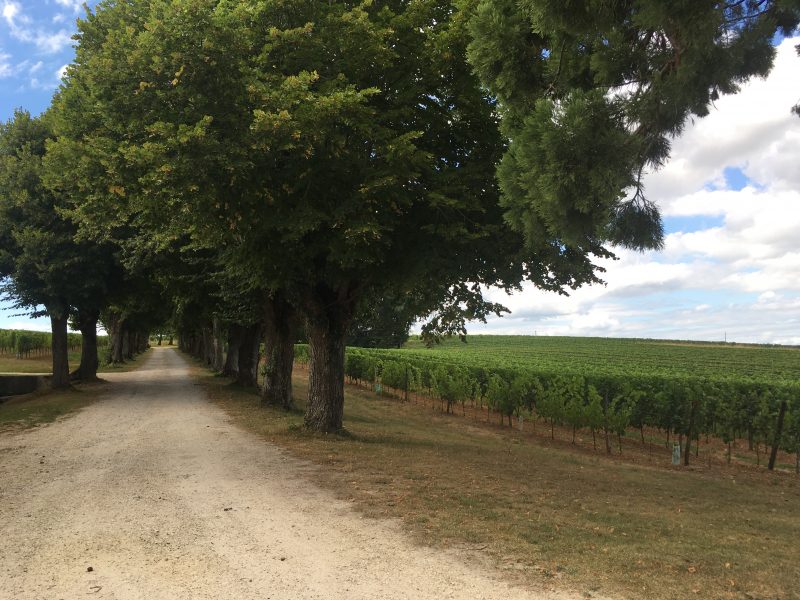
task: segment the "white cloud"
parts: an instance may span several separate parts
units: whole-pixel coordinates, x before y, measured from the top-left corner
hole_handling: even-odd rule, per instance
[[[620,250],[618,261],[604,261],[606,285],[580,289],[567,298],[528,287],[521,293],[510,297],[495,291],[488,296],[512,309],[512,315],[469,328],[473,332],[616,336],[719,340],[795,344],[800,344],[800,167],[800,118],[789,112],[800,96],[799,60],[794,48],[800,38],[783,41],[771,76],[746,83],[738,95],[722,97],[708,117],[688,126],[683,136],[674,143],[672,158],[663,170],[646,178],[648,195],[659,203],[665,216],[701,221],[713,216],[714,226],[668,234],[663,252],[639,254]],[[739,167],[752,183],[739,190],[729,188],[722,173],[729,167]]]
[[[30,22],[28,17],[22,15],[22,7],[20,3],[13,0],[4,0],[2,11],[2,15],[9,27],[13,30],[19,27],[20,22],[23,24],[27,24]]]
[[[716,103],[709,116],[688,127],[682,136],[673,143],[672,160],[660,171],[648,176],[645,182],[648,195],[667,209],[676,199],[701,189],[706,183],[719,182],[725,167],[738,166],[759,184],[768,184],[774,189],[800,189],[800,169],[794,168],[791,157],[800,153],[800,120],[789,111],[800,97],[800,79],[796,76],[800,65],[795,49],[800,39],[785,39],[778,48],[774,68],[768,78],[751,80],[743,85],[739,94],[723,97]]]
[[[0,78],[10,77],[13,73],[13,69],[11,63],[10,64],[11,55],[0,51]]]
[[[75,13],[79,12],[83,4],[84,0],[56,0],[56,3],[67,8],[71,8]]]
[[[45,31],[34,26],[30,18],[23,13],[21,4],[15,0],[3,0],[2,15],[8,26],[12,37],[26,43],[33,44],[40,52],[48,54],[55,54],[68,47],[72,42],[72,34],[64,29],[55,32]]]

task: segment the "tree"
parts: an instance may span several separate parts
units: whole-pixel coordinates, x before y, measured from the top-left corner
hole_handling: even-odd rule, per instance
[[[522,238],[507,230],[496,202],[492,171],[501,145],[492,108],[463,60],[463,30],[450,24],[450,3],[429,1],[397,7],[343,3],[298,2],[290,10],[282,3],[156,2],[143,6],[107,3],[82,22],[77,60],[55,105],[61,114],[60,152],[74,161],[73,179],[88,193],[74,212],[87,229],[108,229],[127,222],[162,223],[161,239],[188,231],[191,243],[203,247],[230,246],[232,271],[274,294],[281,294],[306,317],[311,348],[311,383],[306,424],[318,430],[337,431],[342,424],[344,339],[360,300],[378,295],[388,273],[398,294],[423,289],[416,301],[421,313],[440,307],[438,323],[483,316],[499,308],[482,300],[478,283],[516,284],[527,274],[556,288],[592,279],[590,268],[577,275],[548,258],[527,265],[518,255]]]
[[[98,365],[96,335],[99,313],[105,302],[115,254],[109,248],[76,238],[77,227],[60,213],[64,205],[63,197],[47,188],[43,182],[46,142],[52,135],[49,116],[33,117],[27,112],[18,110],[10,121],[0,126],[0,276],[5,277],[1,292],[13,301],[16,308],[27,310],[34,316],[49,315],[52,328],[53,388],[68,387],[70,382],[67,334],[70,315],[75,315],[75,322],[83,334],[82,359],[76,377],[86,380],[95,379]]]
[[[661,231],[657,213],[638,193],[627,203],[621,198],[640,162],[651,163],[664,156],[663,134],[677,129],[647,101],[622,117],[583,74],[587,66],[608,62],[602,73],[619,71],[601,42],[607,38],[636,55],[640,40],[597,7],[610,31],[571,38],[559,29],[558,8],[547,5],[543,19],[561,45],[540,46],[534,61],[522,65],[522,77],[545,54],[553,67],[561,46],[580,49],[593,40],[592,51],[565,60],[566,85],[555,102],[542,81],[522,96],[499,94],[494,81],[476,67],[494,95],[488,96],[465,60],[470,30],[479,41],[480,26],[465,27],[472,10],[455,11],[450,0],[409,2],[219,2],[210,0],[152,1],[145,3],[104,2],[81,23],[77,56],[56,106],[63,116],[59,139],[74,150],[76,180],[89,192],[75,214],[90,230],[102,223],[142,222],[167,242],[183,231],[197,248],[229,247],[227,269],[273,298],[279,295],[306,319],[310,347],[310,382],[305,425],[330,433],[342,429],[345,338],[361,302],[387,292],[415,297],[415,314],[432,314],[425,331],[463,332],[466,321],[504,310],[484,299],[481,286],[497,285],[510,291],[525,280],[556,292],[599,280],[594,259],[613,255],[607,246],[617,241],[638,248],[659,246]],[[740,49],[761,46],[735,44],[721,52],[726,67],[710,78],[722,91],[729,91],[737,77],[768,68],[769,51],[746,60]],[[675,97],[694,109],[695,82],[668,77],[657,99]],[[508,139],[512,141],[500,172],[503,205],[493,176]],[[290,342],[273,329],[266,346],[285,348]],[[532,3],[497,2],[513,14]],[[628,131],[637,115],[643,118],[638,137]],[[741,38],[761,40],[767,25]],[[498,116],[502,115],[505,140],[498,130]]]
[[[408,340],[410,328],[420,315],[414,314],[414,310],[404,298],[387,294],[376,298],[365,298],[360,304],[350,326],[347,337],[348,346],[370,348],[400,348]]]
[[[591,253],[610,242],[636,248],[659,247],[663,233],[658,208],[645,197],[642,176],[649,169],[658,169],[669,156],[671,138],[680,134],[688,118],[705,116],[716,97],[736,92],[740,83],[753,76],[763,76],[770,70],[775,52],[772,42],[777,30],[789,36],[800,20],[800,4],[795,0],[732,0],[725,2],[686,0],[668,3],[651,0],[564,2],[557,0],[463,0],[460,7],[469,14],[470,41],[469,61],[497,99],[509,145],[498,171],[502,194],[501,201],[514,228],[524,233],[530,246],[539,247],[553,239]]]

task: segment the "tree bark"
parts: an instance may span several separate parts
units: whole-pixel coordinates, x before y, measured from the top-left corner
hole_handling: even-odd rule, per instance
[[[768,468],[770,471],[774,469],[781,438],[787,407],[787,401],[783,400],[781,404],[771,452],[768,464]]]
[[[111,340],[108,363],[118,364],[124,362],[123,347],[124,324],[124,320],[119,314],[111,317],[109,325],[111,330],[110,333]]]
[[[310,348],[309,394],[304,424],[311,430],[328,433],[341,431],[343,424],[345,341],[347,332],[355,307],[357,285],[347,286],[335,290],[324,284],[316,285],[309,295],[306,308]]]
[[[236,377],[238,373],[239,350],[241,343],[243,332],[243,327],[238,324],[231,324],[228,329],[228,351],[226,357],[225,364],[222,370],[222,374],[229,377]]]
[[[292,394],[292,376],[294,357],[294,340],[296,317],[295,310],[279,293],[266,301],[264,316],[264,337],[266,370],[261,403],[278,406],[289,411],[294,406]]]
[[[261,333],[261,324],[256,324],[242,328],[242,333],[237,352],[238,356],[237,369],[237,383],[244,387],[258,387],[258,371],[259,353]]]
[[[212,368],[218,372],[222,372],[225,366],[224,361],[223,344],[224,346],[223,335],[223,331],[221,321],[218,317],[214,317],[212,324],[212,339],[213,349]]]
[[[53,372],[51,382],[52,389],[61,389],[70,387],[70,376],[68,360],[68,337],[67,333],[68,321],[68,315],[66,311],[54,311],[50,313],[52,337],[51,349],[52,353]]]
[[[123,360],[129,360],[133,358],[133,354],[131,346],[131,333],[123,323],[122,330],[122,356]]]
[[[76,379],[82,381],[96,381],[99,364],[97,345],[97,325],[99,317],[99,311],[95,310],[87,310],[85,311],[79,311],[77,319],[79,328],[82,336],[81,353],[81,361],[79,367],[72,375],[72,379]]]
[[[211,328],[203,327],[202,330],[202,350],[204,363],[208,366],[212,366],[214,362],[214,357],[213,336]]]

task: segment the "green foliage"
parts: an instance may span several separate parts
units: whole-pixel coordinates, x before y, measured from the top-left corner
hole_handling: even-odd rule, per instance
[[[594,386],[589,385],[587,389],[587,401],[584,415],[586,426],[591,430],[596,449],[596,433],[602,429],[605,421],[605,412],[603,406],[603,398]]]
[[[32,315],[53,314],[64,318],[73,308],[101,308],[110,284],[109,278],[114,262],[113,252],[107,247],[76,238],[77,227],[61,213],[66,206],[62,195],[48,188],[43,181],[46,171],[43,161],[47,141],[52,137],[50,116],[32,118],[28,112],[17,111],[12,119],[0,126],[0,278],[4,278],[0,290],[19,309],[28,310]]]
[[[800,391],[797,384],[797,349],[783,348],[711,346],[636,340],[478,336],[469,338],[468,343],[448,342],[427,350],[375,350],[347,348],[347,376],[360,381],[372,381],[377,372],[385,385],[398,390],[425,391],[445,401],[449,410],[454,403],[477,403],[485,398],[489,408],[506,417],[523,414],[546,419],[552,424],[568,424],[575,432],[585,429],[592,432],[594,439],[600,430],[623,437],[629,427],[651,427],[697,439],[700,434],[717,435],[726,443],[751,433],[761,445],[772,443],[782,397],[790,401],[781,442],[783,449],[795,451]],[[295,353],[301,361],[307,356],[308,346],[298,345]],[[761,373],[760,380],[751,373]]]
[[[31,353],[44,354],[49,354],[51,350],[52,333],[47,332],[20,330],[6,330],[0,329],[0,355],[10,355],[22,358],[30,357]],[[68,347],[72,350],[80,349],[82,336],[78,333],[68,333]],[[97,342],[100,347],[108,345],[108,336],[98,336]]]
[[[498,173],[508,220],[536,249],[555,238],[578,253],[598,255],[607,242],[640,249],[661,246],[663,231],[658,208],[644,197],[642,172],[660,167],[669,156],[671,137],[680,134],[688,118],[706,116],[711,103],[722,94],[734,93],[743,80],[768,73],[774,56],[773,37],[776,31],[791,35],[800,20],[800,5],[794,0],[775,0],[716,3],[688,0],[666,3],[653,0],[569,3],[558,0],[461,0],[472,38],[468,48],[469,59],[477,74],[498,100],[508,147]]]

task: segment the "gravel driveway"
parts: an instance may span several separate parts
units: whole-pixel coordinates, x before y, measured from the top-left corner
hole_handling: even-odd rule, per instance
[[[490,572],[481,572],[452,554],[413,545],[394,523],[363,519],[346,504],[304,478],[308,465],[229,423],[223,411],[206,400],[201,388],[191,380],[185,359],[172,349],[153,349],[143,367],[134,372],[109,375],[101,400],[62,422],[19,433],[0,434],[0,599],[70,600],[89,597],[108,599],[393,599],[490,599],[545,598],[498,581]]]

